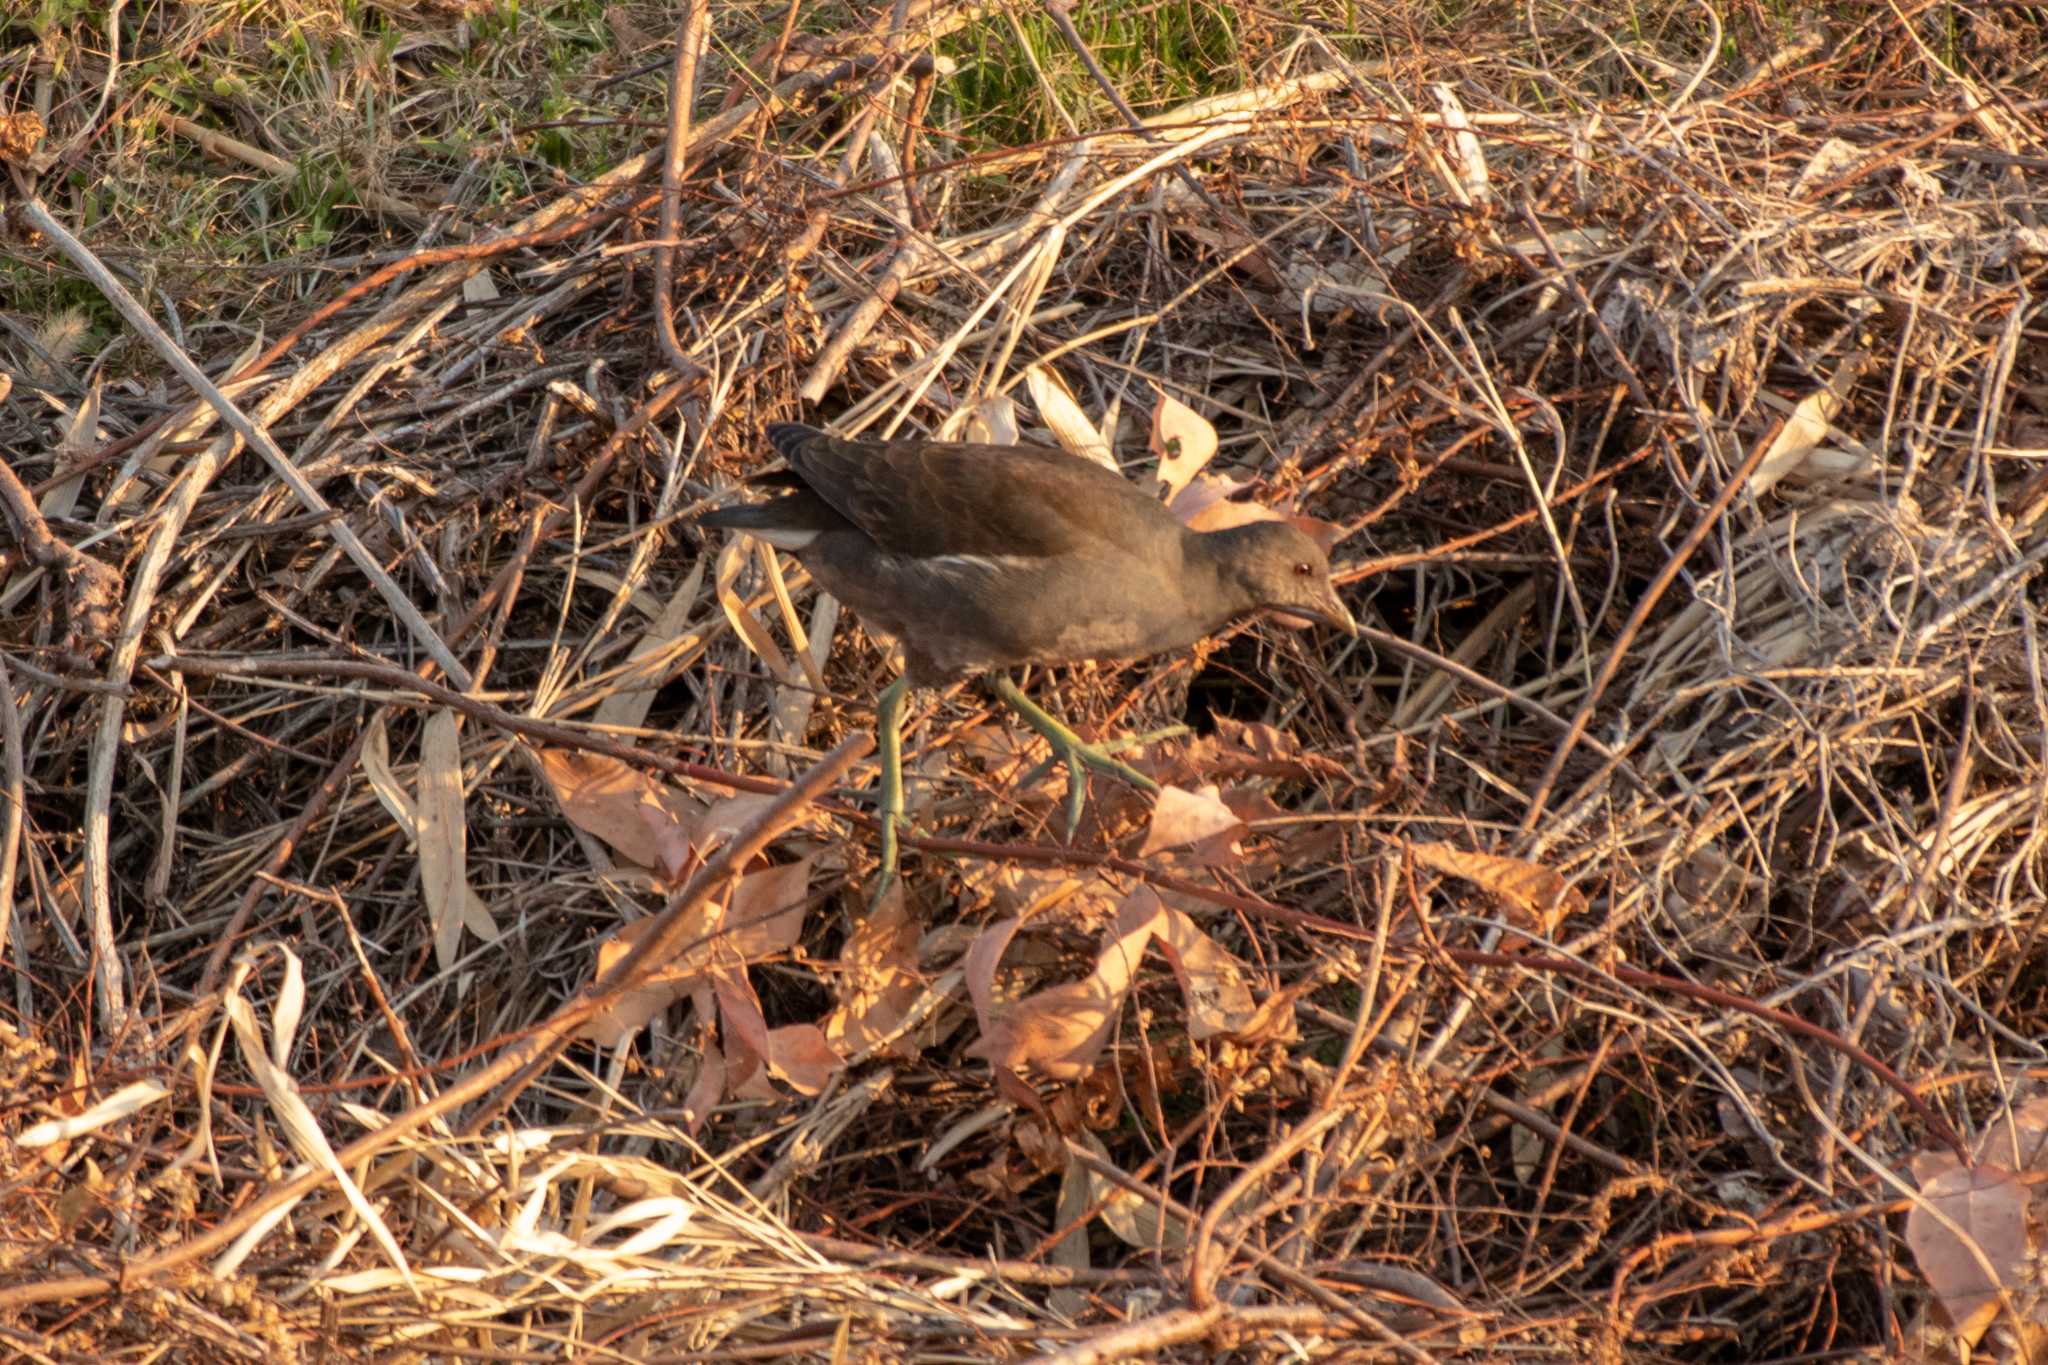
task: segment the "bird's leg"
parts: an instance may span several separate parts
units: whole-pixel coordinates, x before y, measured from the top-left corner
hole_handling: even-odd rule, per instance
[[[900,828],[904,820],[904,793],[902,773],[902,710],[909,683],[907,675],[897,679],[879,694],[877,705],[876,732],[880,763],[880,817],[881,843],[878,876],[872,900],[878,902],[896,878],[900,849]]]
[[[1157,793],[1158,784],[1097,745],[1088,744],[1063,723],[1028,698],[1008,675],[994,674],[993,687],[999,697],[1050,742],[1055,754],[1067,765],[1069,778],[1066,808],[1066,838],[1071,842],[1079,823],[1086,792],[1086,768],[1096,768],[1146,792]]]

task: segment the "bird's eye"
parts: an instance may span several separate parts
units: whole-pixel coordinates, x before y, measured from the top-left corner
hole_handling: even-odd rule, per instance
[[[1311,576],[1313,572],[1312,566],[1306,562],[1297,562],[1293,567],[1293,572],[1296,576],[1305,577]]]

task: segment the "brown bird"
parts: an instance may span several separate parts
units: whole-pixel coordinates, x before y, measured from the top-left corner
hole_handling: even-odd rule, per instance
[[[1240,618],[1266,608],[1307,616],[1354,634],[1356,623],[1331,586],[1326,555],[1313,539],[1289,522],[1263,521],[1216,531],[1192,531],[1130,482],[1097,463],[1054,448],[895,440],[848,440],[802,424],[777,423],[766,432],[789,469],[756,479],[788,490],[769,502],[711,510],[701,524],[746,532],[794,554],[824,588],[852,607],[870,629],[895,637],[904,649],[906,673],[879,697],[877,725],[883,765],[883,883],[893,874],[901,813],[900,728],[904,689],[990,672],[997,693],[1047,739],[1069,768],[1068,838],[1078,824],[1089,766],[1153,791],[1157,785],[1074,732],[1029,700],[1001,670],[1021,664],[1143,657],[1182,648]]]

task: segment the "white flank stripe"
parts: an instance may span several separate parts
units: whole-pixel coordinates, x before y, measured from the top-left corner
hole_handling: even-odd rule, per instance
[[[1042,563],[1038,558],[1028,556],[1006,555],[987,556],[975,555],[943,555],[928,557],[920,562],[929,570],[945,576],[988,575],[1010,570],[1031,569]]]

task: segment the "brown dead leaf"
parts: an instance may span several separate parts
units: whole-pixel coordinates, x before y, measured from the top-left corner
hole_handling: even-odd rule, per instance
[[[1155,798],[1151,822],[1139,853],[1140,858],[1160,852],[1215,842],[1220,845],[1231,844],[1245,832],[1243,820],[1223,802],[1219,788],[1211,783],[1192,792],[1170,785],[1162,786]],[[1235,851],[1219,848],[1219,852]]]
[[[1045,1172],[1015,1162],[1016,1150],[1010,1147],[1000,1147],[990,1161],[964,1175],[965,1183],[1000,1199],[1007,1199],[1023,1192],[1044,1178]]]
[[[790,863],[777,865],[745,875],[736,884],[722,922],[724,948],[750,963],[787,950],[800,938],[807,908],[810,875],[818,855],[814,853]]]
[[[1166,500],[1171,503],[1214,456],[1218,447],[1218,437],[1212,425],[1190,408],[1162,392],[1154,410],[1150,433],[1150,446],[1158,461],[1158,476],[1165,489]]]
[[[1173,970],[1187,1005],[1189,1037],[1197,1041],[1221,1035],[1237,1035],[1251,1025],[1257,1016],[1257,1006],[1247,982],[1249,974],[1245,966],[1219,946],[1186,913],[1165,907],[1150,887],[1140,887],[1129,900],[1131,919],[1157,923],[1155,939]]]
[[[728,1062],[727,1084],[730,1097],[775,1098],[767,1077],[779,1078],[806,1095],[817,1094],[842,1061],[815,1025],[803,1024],[771,1028],[766,1024],[758,996],[742,971],[719,969],[711,973],[711,987],[717,1006]]]
[[[824,1024],[825,1039],[841,1056],[856,1056],[898,1030],[906,1013],[922,996],[924,985],[917,955],[921,927],[907,909],[899,881],[891,886],[880,904],[855,924],[841,952],[838,991],[839,1001]],[[891,1045],[896,1055],[915,1055],[916,1039],[902,1038]]]
[[[1100,1221],[1127,1245],[1153,1250],[1179,1250],[1185,1246],[1191,1230],[1185,1218],[1144,1197],[1126,1185],[1103,1176],[1075,1161],[1072,1172],[1086,1185],[1085,1207],[1098,1208]],[[1090,1132],[1077,1136],[1099,1159],[1114,1168],[1116,1164],[1105,1146]]]
[[[1256,1002],[1251,1014],[1234,1029],[1230,1037],[1238,1043],[1251,1046],[1273,1043],[1292,1043],[1300,1036],[1296,1005],[1326,984],[1319,972],[1312,971],[1304,977],[1275,990]]]
[[[1555,870],[1525,860],[1460,849],[1446,843],[1409,845],[1418,864],[1478,885],[1525,925],[1549,937],[1566,916],[1584,912],[1584,898]]]
[[[673,879],[688,861],[691,827],[703,814],[703,806],[681,790],[609,756],[564,749],[539,749],[539,765],[566,817],[627,861],[650,870],[662,870]]]
[[[1304,750],[1296,737],[1273,726],[1258,722],[1245,722],[1226,716],[1217,716],[1215,722],[1215,737],[1219,743],[1242,754],[1259,771],[1275,776],[1306,776],[1303,768]]]
[[[1195,530],[1214,531],[1257,521],[1282,519],[1280,514],[1256,502],[1232,500],[1235,494],[1251,487],[1248,483],[1224,477],[1204,474],[1196,476],[1169,504],[1169,510],[1185,525]]]
[[[1028,1068],[1056,1080],[1072,1080],[1084,1074],[1100,1057],[1155,927],[1156,915],[1128,934],[1121,933],[1100,953],[1095,968],[1086,978],[1040,991],[996,1012],[969,1053],[989,1060],[998,1072]]]
[[[695,908],[676,954],[667,962],[648,964],[640,982],[584,1024],[579,1033],[609,1047],[643,1026],[687,994],[724,981],[724,991],[751,1000],[751,988],[744,985],[744,965],[785,951],[800,937],[808,893],[809,876],[816,854],[794,862],[764,869],[739,879],[727,905],[707,904]],[[594,978],[600,978],[648,933],[657,920],[647,917],[620,925],[598,946]],[[753,1047],[748,1056],[766,1059],[765,1022],[746,1036]],[[747,1028],[750,1022],[741,1008],[738,1022],[722,1012],[729,1028]],[[739,977],[740,987],[730,985],[733,976]],[[755,1003],[751,1018],[760,1017]],[[727,995],[716,996],[722,1007]]]
[[[693,1135],[701,1131],[712,1111],[723,1097],[726,1079],[726,1069],[722,1053],[714,1042],[710,1041],[707,1034],[700,1034],[697,1072],[682,1103],[684,1128]]]
[[[757,994],[742,971],[719,970],[709,973],[709,985],[717,1007],[722,1039],[728,1058],[728,1094],[735,1096],[745,1093],[758,1098],[773,1098],[773,1088],[766,1085],[766,1069],[771,1053],[769,1031]],[[759,1080],[758,1088],[749,1084]]]
[[[692,842],[700,856],[708,857],[711,853],[754,825],[777,798],[766,793],[741,793],[714,801],[692,827]]]
[[[2037,1172],[2048,1168],[2048,1095],[2042,1095],[2002,1113],[1988,1125],[1975,1150],[1977,1161],[2000,1165],[2019,1172]]]
[[[499,933],[488,909],[466,879],[466,815],[460,751],[459,720],[453,711],[442,708],[429,714],[422,733],[416,802],[418,850],[423,896],[430,914],[437,965],[445,972],[457,961],[462,931],[465,927],[485,941],[493,941]]]
[[[1284,514],[1279,518],[1301,530],[1313,540],[1327,557],[1346,534],[1345,528],[1338,524],[1303,514]]]
[[[621,1040],[679,1000],[697,976],[685,968],[655,968],[652,973],[587,1020],[578,1031],[578,1036],[592,1040],[602,1048],[615,1048]],[[598,976],[602,976],[653,928],[653,919],[635,919],[617,927],[598,946]]]
[[[578,1035],[596,1041],[601,1047],[610,1048],[655,1018],[701,980],[702,968],[687,956],[684,962],[657,965],[633,988],[625,992],[580,1027]],[[649,932],[657,920],[651,917],[622,923],[598,945],[594,979],[601,977]]]
[[[1011,917],[988,925],[972,941],[962,959],[963,978],[984,1035],[992,1028],[998,1006],[998,997],[996,973],[1002,957],[1023,922],[1020,917]]]
[[[1269,289],[1283,289],[1285,281],[1259,246],[1258,239],[1233,224],[1210,217],[1184,212],[1175,216],[1173,227],[1222,256],[1232,259],[1232,267]]]
[[[1967,1168],[1951,1161],[1947,1169],[1921,1181],[1921,1198],[1908,1213],[1904,1240],[1957,1335],[1974,1346],[1999,1313],[2002,1295],[2020,1287],[2030,1250],[2026,1224],[2026,1189],[2013,1172],[1991,1163]]]
[[[844,1063],[817,1025],[797,1024],[771,1029],[767,1036],[768,1068],[772,1074],[806,1096],[817,1096]]]
[[[1077,1134],[1089,1130],[1106,1130],[1119,1125],[1124,1117],[1128,1096],[1116,1067],[1097,1067],[1072,1084],[1060,1087],[1049,1098],[1047,1110],[1060,1133]],[[1159,1057],[1159,1052],[1150,1050],[1149,1055]]]
[[[1285,820],[1290,813],[1273,801],[1262,785],[1242,783],[1224,789],[1221,798],[1224,805],[1247,825],[1262,821]]]
[[[1092,870],[979,861],[964,863],[960,873],[976,904],[986,903],[1004,917],[1029,917],[1060,910],[1071,912],[1066,918],[1105,924],[1112,917],[1116,893],[1100,875]]]

